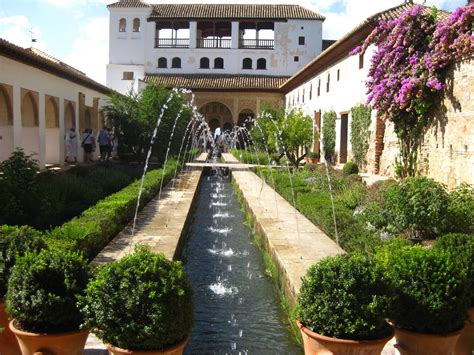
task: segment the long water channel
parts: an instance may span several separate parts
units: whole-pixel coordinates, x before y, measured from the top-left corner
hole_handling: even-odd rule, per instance
[[[190,340],[185,350],[186,354],[301,354],[301,350],[295,345],[286,326],[283,322],[284,316],[280,308],[277,292],[271,280],[265,276],[265,269],[261,252],[251,241],[251,230],[244,224],[244,217],[229,180],[218,176],[203,176],[195,207],[194,216],[189,228],[186,245],[183,251],[183,258],[188,277],[194,292],[195,313],[196,321]]]

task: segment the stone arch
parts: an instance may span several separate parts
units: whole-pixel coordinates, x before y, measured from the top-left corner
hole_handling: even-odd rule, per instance
[[[67,103],[65,107],[64,121],[65,119],[64,126],[66,131],[70,129],[72,127],[76,128],[76,120],[74,106],[72,102],[67,102]]]
[[[21,105],[21,109],[22,127],[38,127],[39,123],[38,112],[38,106],[34,97],[31,91],[27,91],[24,95],[22,99]]]
[[[221,127],[219,119],[215,118],[211,118],[208,123],[209,127],[213,133],[216,129]]]
[[[13,121],[12,106],[11,98],[8,92],[3,86],[4,85],[0,85],[0,126],[11,126],[13,125]]]
[[[252,123],[248,122],[249,117],[252,119],[256,118],[255,117],[255,113],[250,109],[242,109],[239,114],[238,121],[237,125],[242,127],[244,126],[247,128],[249,128],[251,124]]]
[[[56,101],[54,97],[50,97],[46,100],[45,107],[45,124],[46,128],[58,128],[59,126],[59,113],[58,106]]]
[[[211,125],[211,121],[216,120],[219,122],[218,127],[223,128],[226,123],[233,125],[232,112],[230,108],[225,104],[221,102],[217,101],[211,101],[204,104],[200,107],[199,112],[203,115],[210,126],[213,131],[216,127],[212,128]]]

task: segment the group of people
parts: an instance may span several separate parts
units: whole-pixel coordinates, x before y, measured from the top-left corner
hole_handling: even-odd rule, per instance
[[[100,161],[108,161],[112,156],[116,142],[115,136],[111,128],[104,126],[99,132],[97,138],[97,142],[99,146],[100,156]],[[74,126],[72,127],[65,133],[65,163],[77,162],[78,147],[77,144],[77,137]],[[93,154],[96,149],[96,140],[91,128],[86,128],[82,135],[81,146],[84,151],[84,162],[93,162]]]

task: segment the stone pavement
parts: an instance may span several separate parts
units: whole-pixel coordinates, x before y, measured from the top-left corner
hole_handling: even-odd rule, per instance
[[[191,209],[192,202],[196,193],[201,175],[201,169],[183,172],[176,181],[169,183],[163,190],[161,197],[157,196],[144,207],[139,213],[133,238],[131,239],[132,221],[116,236],[92,262],[93,265],[103,264],[118,259],[131,252],[135,244],[144,244],[150,246],[154,252],[163,252],[167,258],[172,259],[177,257],[181,248],[180,242],[182,233],[184,232],[188,213]],[[84,354],[89,355],[103,355],[107,354],[103,343],[92,334],[88,337]],[[195,161],[205,161],[208,154],[202,154]]]

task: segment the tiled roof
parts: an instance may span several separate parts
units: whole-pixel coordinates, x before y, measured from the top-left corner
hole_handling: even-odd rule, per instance
[[[121,0],[118,2],[114,3],[107,6],[109,8],[146,8],[150,7],[150,5],[140,0]]]
[[[146,74],[143,81],[159,85],[163,85],[167,87],[195,89],[222,90],[276,90],[289,78],[286,76],[258,76],[254,75],[206,74]]]
[[[387,10],[377,13],[371,16],[331,45],[297,72],[280,87],[284,92],[288,92],[320,72],[331,66],[337,61],[349,55],[348,53],[359,44],[368,36],[380,20],[391,20],[399,17],[404,12],[417,5],[412,3],[404,3]],[[450,12],[438,10],[438,20],[444,20],[450,17]],[[430,13],[434,8],[424,6],[424,13]]]
[[[0,55],[31,66],[50,73],[81,85],[105,94],[110,94],[112,90],[88,77],[83,73],[76,69],[41,51],[34,49],[26,49],[13,44],[1,38],[0,39]]]
[[[171,18],[202,19],[215,18],[222,19],[226,18],[233,19],[241,19],[245,18],[252,19],[302,19],[325,20],[324,16],[298,5],[273,5],[251,4],[154,4],[152,12],[149,19]]]

